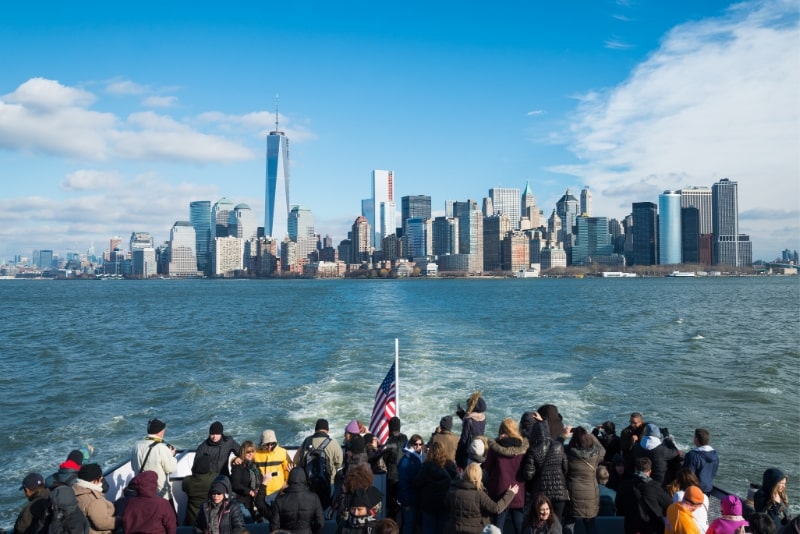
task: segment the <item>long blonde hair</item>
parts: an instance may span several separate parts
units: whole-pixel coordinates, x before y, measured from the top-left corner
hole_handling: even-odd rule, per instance
[[[464,469],[462,477],[465,480],[474,484],[479,491],[482,491],[483,489],[482,479],[483,473],[481,466],[477,463],[471,463]]]
[[[498,432],[498,437],[504,434],[509,437],[521,440],[522,438],[517,424],[515,420],[507,416],[501,423]]]

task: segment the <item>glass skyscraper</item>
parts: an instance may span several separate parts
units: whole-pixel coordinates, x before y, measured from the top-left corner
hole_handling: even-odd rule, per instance
[[[276,109],[276,117],[275,130],[269,133],[267,137],[266,184],[265,203],[265,213],[264,234],[280,241],[288,234],[288,223],[290,192],[289,141],[283,132],[279,130],[278,121],[278,114]]]
[[[713,264],[718,265],[727,265],[736,267],[749,266],[752,262],[752,245],[747,235],[739,234],[738,219],[738,183],[725,178],[712,185],[713,239]]]
[[[657,265],[658,239],[657,233],[658,221],[657,205],[651,202],[638,202],[632,204],[633,233],[633,264],[638,265]]]
[[[197,260],[197,267],[198,271],[208,274],[209,266],[209,257],[210,243],[212,238],[211,205],[210,201],[192,201],[190,204],[190,222],[195,231],[196,243],[195,247]]]
[[[522,214],[521,209],[521,194],[519,188],[491,188],[489,191],[489,198],[491,198],[493,210],[493,214],[506,214],[510,221],[513,229],[520,229],[520,219]]]
[[[682,238],[681,223],[681,196],[679,191],[664,191],[659,197],[658,241],[659,257],[659,264],[666,265],[673,265],[682,263],[681,236]]]

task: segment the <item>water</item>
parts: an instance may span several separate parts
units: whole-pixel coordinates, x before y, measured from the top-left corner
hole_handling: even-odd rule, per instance
[[[669,428],[683,450],[690,448],[694,427],[706,426],[721,457],[718,485],[741,494],[770,466],[778,466],[789,474],[789,497],[794,506],[800,501],[800,354],[798,329],[800,278],[772,278],[523,280],[73,281],[0,281],[0,433],[2,437],[0,471],[0,525],[10,526],[25,500],[18,487],[26,472],[53,473],[69,451],[87,442],[95,446],[95,460],[107,468],[128,457],[132,442],[144,435],[147,420],[156,416],[168,422],[166,439],[180,448],[194,447],[206,437],[209,423],[220,419],[234,438],[256,440],[264,428],[274,428],[282,444],[298,444],[320,416],[327,417],[337,438],[350,419],[369,420],[375,390],[392,363],[395,337],[400,343],[400,407],[404,433],[426,435],[475,388],[482,389],[489,405],[487,431],[493,436],[501,420],[548,402],[558,405],[568,425],[594,425],[611,418],[621,430],[631,411],[641,411],[647,420]]]

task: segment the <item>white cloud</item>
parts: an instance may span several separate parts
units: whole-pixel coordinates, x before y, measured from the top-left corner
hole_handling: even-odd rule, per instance
[[[616,50],[627,50],[635,46],[622,40],[617,38],[612,38],[604,41],[604,47],[609,49]]]
[[[542,110],[532,110],[527,113],[527,116],[538,116],[544,114],[544,111]]]
[[[121,175],[116,171],[104,171],[88,169],[82,169],[68,174],[62,182],[61,189],[68,191],[88,191],[111,188],[119,185],[122,181]]]
[[[584,96],[572,124],[572,148],[583,164],[553,169],[573,174],[592,187],[595,207],[619,212],[617,194],[622,191],[635,191],[642,196],[634,200],[653,201],[661,191],[692,185],[709,185],[726,176],[739,183],[739,212],[763,208],[786,210],[786,218],[764,222],[742,221],[742,230],[751,232],[755,251],[783,247],[771,238],[770,225],[797,226],[796,211],[800,194],[800,161],[796,155],[800,140],[800,69],[797,59],[799,31],[795,5],[787,1],[735,5],[724,17],[679,25],[667,34],[660,48],[634,70],[627,81],[605,92],[590,92]]]
[[[174,107],[177,103],[178,99],[174,96],[158,96],[154,95],[146,98],[142,101],[142,104],[147,107],[169,108]]]
[[[265,111],[253,112],[239,115],[227,114],[217,111],[201,113],[196,119],[201,123],[207,123],[214,124],[224,131],[253,131],[259,138],[263,138],[271,131],[275,131],[275,113]],[[313,139],[317,136],[301,125],[294,125],[288,117],[278,114],[278,127],[294,142],[301,142]]]
[[[139,95],[151,93],[150,87],[129,80],[121,79],[115,79],[109,81],[106,86],[106,92],[113,94],[124,95]]]
[[[93,103],[95,99],[94,95],[82,89],[64,86],[57,81],[37,77],[29,80],[20,85],[14,92],[2,97],[3,101],[14,104],[19,104],[29,109],[45,111],[61,108],[76,107],[85,107]]]

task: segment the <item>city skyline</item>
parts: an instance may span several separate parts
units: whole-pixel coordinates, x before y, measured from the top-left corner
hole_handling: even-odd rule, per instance
[[[774,259],[784,248],[800,249],[798,131],[798,16],[796,3],[782,2],[711,3],[678,2],[665,6],[620,2],[586,3],[583,10],[554,6],[504,6],[485,14],[462,4],[460,13],[435,6],[423,22],[410,5],[391,12],[383,8],[308,6],[233,7],[221,12],[201,6],[190,14],[175,6],[132,13],[113,6],[10,6],[0,26],[0,48],[9,51],[0,80],[0,152],[4,194],[0,204],[0,259],[29,254],[35,249],[85,253],[91,242],[103,249],[111,236],[150,231],[158,244],[167,240],[174,222],[189,220],[189,201],[229,199],[250,206],[257,220],[263,220],[266,139],[278,119],[291,144],[292,205],[306,206],[314,215],[316,233],[343,240],[370,192],[369,174],[375,169],[393,169],[396,197],[430,195],[434,217],[444,213],[445,200],[481,202],[491,188],[530,188],[546,219],[565,190],[591,189],[592,215],[622,220],[636,202],[656,202],[662,191],[709,186],[726,177],[739,184],[739,232],[751,235],[754,259]],[[282,96],[280,116],[271,108],[276,91]]]

